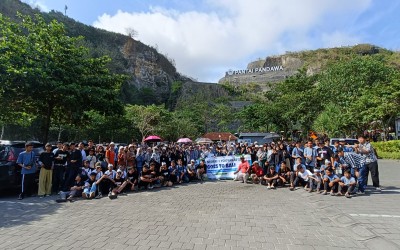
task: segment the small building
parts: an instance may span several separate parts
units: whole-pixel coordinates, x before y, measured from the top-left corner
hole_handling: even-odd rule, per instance
[[[240,133],[239,136],[239,141],[242,142],[253,143],[257,142],[260,145],[265,143],[269,143],[273,141],[273,140],[280,139],[280,135],[279,135],[275,133]]]

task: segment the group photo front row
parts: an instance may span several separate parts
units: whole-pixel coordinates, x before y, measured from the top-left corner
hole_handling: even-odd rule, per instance
[[[370,171],[374,188],[380,192],[378,164],[376,154],[372,145],[361,135],[355,145],[346,145],[337,142],[332,148],[324,141],[291,142],[279,141],[261,145],[242,143],[220,144],[208,146],[203,145],[181,144],[160,145],[153,147],[145,145],[131,145],[124,147],[115,147],[114,143],[104,146],[95,146],[90,140],[88,145],[71,143],[59,143],[54,150],[52,144],[46,144],[44,152],[36,159],[33,150],[33,143],[26,143],[26,150],[19,154],[17,163],[21,168],[21,192],[18,199],[36,195],[36,189],[39,197],[54,195],[59,195],[58,201],[72,201],[78,198],[89,199],[99,199],[105,196],[114,199],[123,194],[156,188],[170,187],[184,183],[195,182],[202,183],[207,180],[207,171],[206,158],[233,155],[239,156],[240,162],[233,170],[233,179],[244,183],[265,185],[267,190],[286,187],[291,191],[301,188],[309,192],[315,192],[322,195],[343,196],[349,198],[356,194],[363,195],[367,186],[368,176]],[[39,170],[39,182],[37,188],[34,181]],[[245,155],[249,155],[251,160],[246,160]]]

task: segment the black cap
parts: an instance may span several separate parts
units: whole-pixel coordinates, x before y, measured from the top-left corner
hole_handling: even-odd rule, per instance
[[[93,171],[89,174],[92,176],[92,175],[96,176],[97,174],[97,173]]]

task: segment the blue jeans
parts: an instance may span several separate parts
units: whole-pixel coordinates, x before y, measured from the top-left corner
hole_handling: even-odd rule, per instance
[[[367,172],[368,174],[366,167],[364,166],[360,168],[359,169],[358,186],[358,190],[362,192],[364,192],[366,187],[366,182]]]
[[[85,190],[83,192],[87,194],[89,197],[90,193],[95,192],[96,192],[97,188],[97,184],[95,183],[94,182],[90,188],[87,187],[83,189]]]

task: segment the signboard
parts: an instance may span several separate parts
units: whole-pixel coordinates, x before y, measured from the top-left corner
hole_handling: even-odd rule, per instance
[[[221,156],[219,157],[209,157],[205,159],[205,163],[207,167],[207,177],[210,179],[231,179],[233,180],[235,176],[234,173],[238,168],[240,163],[241,163],[240,156]],[[251,159],[250,155],[245,155],[245,160],[247,160],[251,166]]]
[[[247,74],[260,73],[274,71],[283,71],[283,66],[281,65],[277,66],[265,67],[251,69],[237,70],[230,70],[226,72],[228,76],[229,75],[236,75]]]

